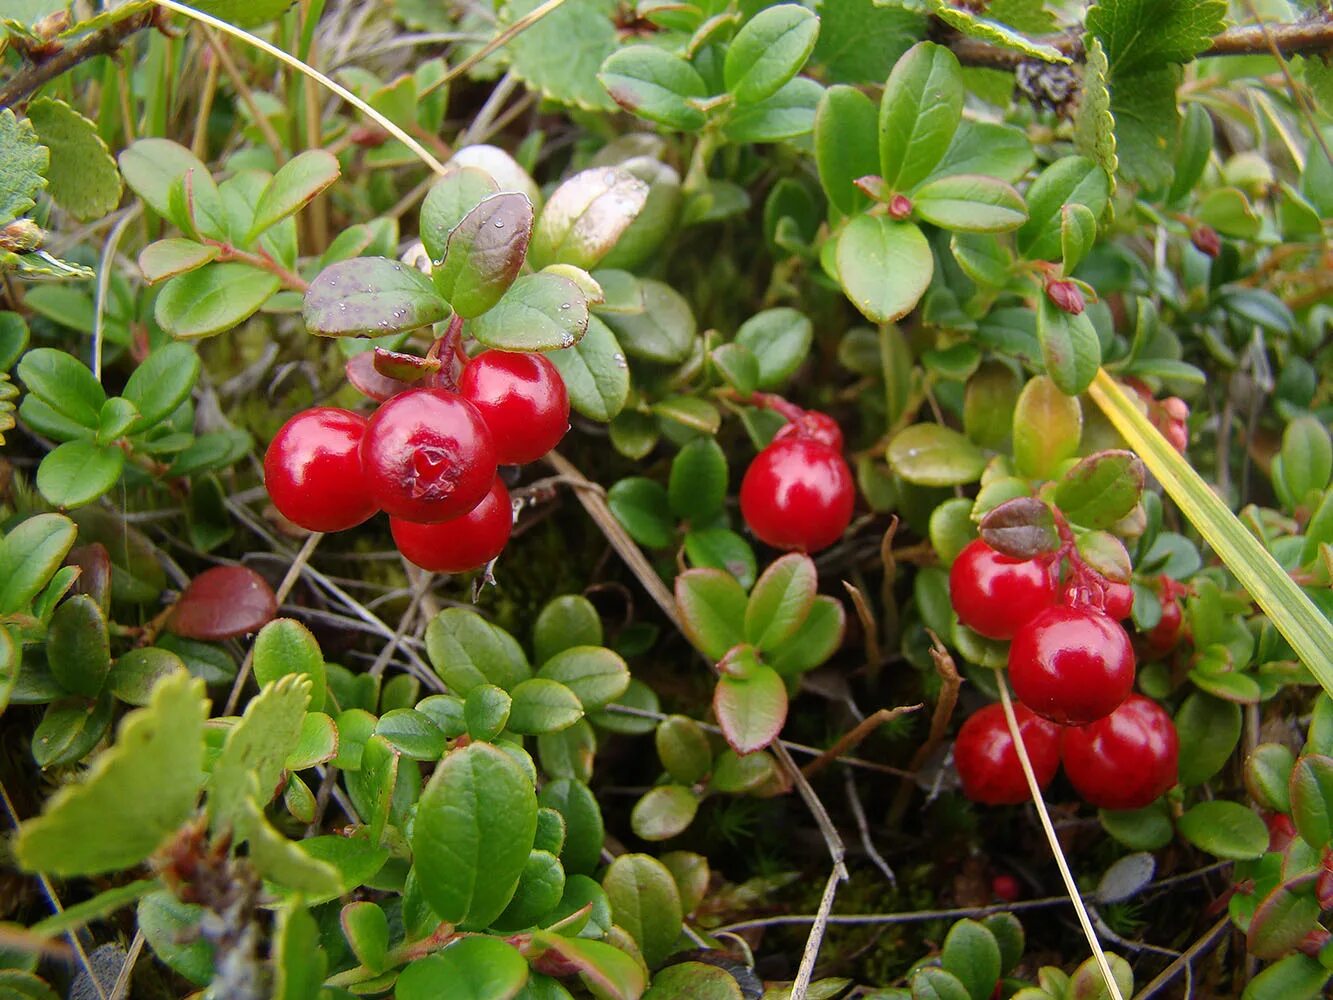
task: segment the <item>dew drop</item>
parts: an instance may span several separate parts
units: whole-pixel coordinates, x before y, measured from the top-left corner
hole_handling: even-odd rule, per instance
[[[346,312],[348,307],[345,302],[341,302],[338,304],[340,312]]]
[[[612,359],[614,364],[618,367],[623,368],[628,368],[626,356],[620,353],[614,354]]]
[[[566,332],[561,339],[561,346],[564,348],[570,348],[576,343],[576,339],[573,334]]]
[[[503,220],[497,219],[494,222],[494,227],[498,229],[504,229],[504,224]]]
[[[402,272],[402,264],[395,264],[393,268],[394,272]]]
[[[618,174],[612,170],[606,172],[604,176],[604,181],[608,186],[615,185],[618,179]]]
[[[567,310],[571,308],[571,304],[567,302],[561,304],[560,309],[563,310]]]

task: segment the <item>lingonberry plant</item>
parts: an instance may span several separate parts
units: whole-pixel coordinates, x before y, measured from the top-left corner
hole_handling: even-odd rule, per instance
[[[1333,973],[1333,473],[1330,266],[1333,19],[1325,3],[1204,0],[642,0],[126,0],[13,0],[0,4],[0,808],[0,995],[447,1000],[989,1000],[1190,995],[1285,1000],[1323,996]]]

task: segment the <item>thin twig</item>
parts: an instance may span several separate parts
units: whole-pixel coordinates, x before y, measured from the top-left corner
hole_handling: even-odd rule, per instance
[[[917,711],[924,706],[920,704],[908,706],[902,706],[891,709],[879,709],[863,720],[837,740],[833,745],[803,767],[802,772],[806,778],[812,777],[818,773],[848,750],[858,745],[873,732],[881,726],[890,723],[906,714]]]
[[[909,765],[909,771],[915,776],[945,740],[956,704],[962,681],[951,655],[935,634],[927,630],[933,643],[929,652],[941,681],[941,687],[932,717],[930,731],[927,739],[916,751]],[[911,800],[913,785],[905,780],[900,785],[889,813],[892,823],[901,818]]]
[[[1168,985],[1183,972],[1188,973],[1192,966],[1193,961],[1212,949],[1230,930],[1232,924],[1230,916],[1224,916],[1213,925],[1204,935],[1177,958],[1135,996],[1133,1000],[1148,1000]]]
[[[93,373],[97,381],[101,381],[107,298],[110,281],[111,270],[121,237],[128,226],[142,211],[141,202],[125,212],[116,222],[108,235],[100,260],[96,288],[93,339]]]
[[[863,848],[868,856],[885,877],[891,886],[897,886],[895,873],[874,845],[852,771],[846,769],[843,773],[847,799],[860,835]]]
[[[98,56],[112,53],[131,36],[152,25],[154,12],[148,11],[127,17],[60,49],[48,58],[28,63],[0,88],[0,110],[11,107],[46,83],[85,61]]]
[[[1109,994],[1115,1000],[1124,1000],[1071,872],[1048,813],[1015,716],[1012,701],[1005,678],[1001,675],[997,675],[1001,703],[1012,740],[1042,826],[1069,896],[1091,950],[1100,970]]]

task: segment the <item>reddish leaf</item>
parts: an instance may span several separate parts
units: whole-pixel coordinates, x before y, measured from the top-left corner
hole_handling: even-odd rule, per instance
[[[788,699],[785,683],[779,674],[756,657],[751,647],[741,646],[733,650],[718,667],[722,675],[715,689],[713,708],[727,743],[739,754],[748,754],[768,746],[778,735],[786,719]]]
[[[367,351],[355,355],[346,362],[345,369],[347,379],[356,389],[368,397],[378,402],[383,402],[400,392],[412,387],[409,383],[383,375],[376,367],[374,351]]]
[[[1045,502],[1035,497],[1016,497],[1000,504],[987,513],[980,524],[980,535],[987,545],[1010,558],[1025,560],[1059,549],[1060,541],[1052,512]]]
[[[276,598],[268,583],[254,571],[240,566],[221,566],[208,570],[196,577],[184,591],[172,612],[168,625],[170,631],[183,637],[208,641],[220,641],[255,632],[275,617],[277,608]]]
[[[71,549],[66,558],[66,564],[80,568],[80,574],[72,589],[72,593],[89,595],[105,611],[110,605],[112,566],[110,556],[105,546],[98,542]]]

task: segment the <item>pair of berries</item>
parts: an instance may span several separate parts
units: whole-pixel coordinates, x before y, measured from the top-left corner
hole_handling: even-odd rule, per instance
[[[1037,715],[1024,705],[1015,705],[1016,721],[1039,787],[1046,788],[1062,763],[1074,789],[1087,803],[1103,809],[1126,810],[1145,808],[1177,782],[1179,740],[1172,718],[1153,700],[1133,693],[1109,715],[1087,726],[1061,727]],[[1029,799],[1029,790],[1000,704],[992,704],[973,714],[961,727],[955,744],[954,758],[965,795],[974,801],[991,805],[1016,804]]]
[[[856,492],[850,470],[842,455],[843,437],[837,422],[823,413],[809,411],[802,413],[778,431],[771,443],[758,453],[743,477],[739,497],[742,516],[753,535],[774,548],[812,553],[828,547],[841,538],[851,521]]]
[[[291,521],[308,530],[326,532],[353,528],[381,510],[389,514],[392,534],[401,554],[419,566],[435,572],[462,572],[480,567],[499,555],[509,537],[513,518],[508,492],[496,472],[499,464],[523,464],[541,457],[557,444],[568,428],[569,400],[563,381],[552,363],[540,355],[485,351],[466,365],[456,393],[437,388],[412,388],[390,398],[370,418],[339,408],[321,407],[301,412],[286,423],[271,443],[265,457],[265,482],[276,509]]]
[[[1132,605],[1132,591],[1125,585],[1111,584],[1103,594],[1103,608],[1057,602],[1057,587],[1050,567],[1039,560],[1019,560],[1000,554],[978,538],[964,548],[950,569],[950,599],[961,623],[988,638],[1010,641],[1008,660],[1010,680],[1017,698],[1040,717],[1061,725],[1081,726],[1106,717],[1131,693],[1135,674],[1135,656],[1129,636],[1114,616],[1125,617]]]

